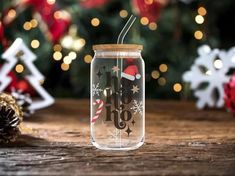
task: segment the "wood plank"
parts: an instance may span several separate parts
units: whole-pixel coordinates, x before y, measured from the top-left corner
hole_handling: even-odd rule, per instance
[[[224,110],[212,110],[198,111],[192,102],[164,101],[147,100],[146,105],[146,141],[145,145],[137,150],[125,152],[102,151],[94,148],[89,141],[89,100],[68,100],[57,100],[55,105],[36,113],[34,117],[24,123],[23,134],[16,143],[9,145],[1,146],[0,151],[0,175],[235,175],[235,118]]]

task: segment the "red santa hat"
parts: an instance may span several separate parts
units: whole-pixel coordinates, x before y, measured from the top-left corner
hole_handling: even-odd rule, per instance
[[[124,72],[121,73],[121,77],[125,78],[129,80],[134,81],[135,79],[139,79],[141,78],[141,74],[140,76],[138,68],[136,65],[131,65],[127,67],[124,71]]]

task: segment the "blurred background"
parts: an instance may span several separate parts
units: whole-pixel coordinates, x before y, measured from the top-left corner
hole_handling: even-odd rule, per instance
[[[182,76],[185,71],[189,70],[194,61],[197,56],[197,49],[200,45],[207,44],[212,48],[222,48],[227,50],[235,45],[235,22],[234,18],[235,0],[229,0],[224,1],[214,0],[101,0],[1,0],[0,4],[1,8],[0,37],[1,42],[0,51],[1,55],[6,50],[17,37],[22,38],[32,51],[36,54],[37,58],[34,63],[36,66],[45,77],[43,85],[49,93],[56,97],[64,97],[89,98],[89,93],[90,63],[93,57],[92,44],[116,43],[117,37],[119,33],[131,14],[137,15],[137,20],[125,39],[125,43],[133,43],[145,45],[142,55],[145,61],[146,67],[146,98],[155,98],[184,99],[192,96],[188,85],[182,81]],[[23,78],[21,73],[26,69],[20,62],[9,74],[14,80],[13,85],[33,94],[34,90]],[[1,58],[1,64],[5,63]]]

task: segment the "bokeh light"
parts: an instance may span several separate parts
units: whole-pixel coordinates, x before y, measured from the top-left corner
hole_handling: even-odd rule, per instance
[[[159,70],[162,72],[167,72],[168,68],[169,67],[165,64],[161,64],[159,67]]]
[[[180,92],[182,89],[182,85],[179,83],[175,83],[173,86],[173,90],[176,92]]]
[[[91,21],[91,25],[95,27],[99,26],[100,24],[100,20],[97,18],[93,18]]]
[[[18,73],[22,73],[24,70],[24,66],[21,64],[17,64],[15,67],[15,71]]]
[[[31,47],[35,49],[39,47],[40,46],[40,42],[37,40],[35,39],[31,41]]]

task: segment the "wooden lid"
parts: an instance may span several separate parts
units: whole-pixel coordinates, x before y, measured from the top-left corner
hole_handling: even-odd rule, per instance
[[[93,50],[101,50],[116,51],[123,50],[121,51],[137,50],[143,50],[143,45],[131,44],[100,44],[98,45],[93,45]]]

